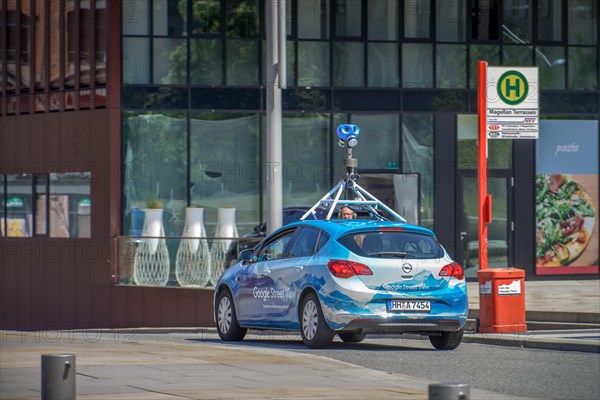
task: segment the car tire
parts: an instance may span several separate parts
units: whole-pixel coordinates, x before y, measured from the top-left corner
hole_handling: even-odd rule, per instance
[[[356,343],[361,342],[365,339],[366,335],[366,331],[365,333],[362,329],[357,331],[351,332],[342,332],[338,333],[338,335],[343,342],[350,343]]]
[[[438,336],[429,336],[429,340],[434,347],[439,350],[453,350],[457,348],[460,344],[462,340],[464,332],[464,328],[457,331],[451,332],[443,332]]]
[[[328,347],[332,343],[335,333],[327,324],[324,318],[318,297],[315,293],[309,293],[303,300],[299,312],[301,334],[303,342],[308,348],[315,349],[320,349]]]
[[[247,330],[246,328],[241,328],[238,323],[237,316],[231,293],[228,289],[223,289],[220,293],[217,300],[215,314],[216,315],[217,331],[220,338],[225,341],[241,341],[245,337]]]

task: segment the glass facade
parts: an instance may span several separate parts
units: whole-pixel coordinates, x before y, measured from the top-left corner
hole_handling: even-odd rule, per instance
[[[420,173],[422,224],[434,228],[435,190],[435,143],[445,132],[435,130],[436,112],[476,113],[474,90],[477,84],[477,62],[482,59],[493,65],[539,66],[542,112],[553,113],[555,91],[564,91],[563,103],[590,93],[592,101],[587,106],[575,101],[581,111],[594,113],[598,105],[598,4],[592,0],[436,0],[345,0],[287,0],[287,40],[288,89],[283,91],[284,206],[312,204],[339,177],[341,156],[331,135],[338,123],[357,123],[365,134],[356,152],[360,169],[369,173]],[[216,222],[216,208],[227,205],[236,207],[240,235],[264,219],[265,134],[264,106],[265,2],[256,0],[138,0],[123,2],[123,161],[128,167],[124,182],[123,234],[129,234],[132,209],[143,207],[144,196],[151,193],[168,203],[195,204],[206,208],[207,228]],[[457,167],[472,168],[476,142],[458,127]],[[490,144],[491,163],[502,169],[512,168],[512,141]],[[471,116],[457,118],[459,127],[469,123]],[[167,230],[167,235],[180,235],[179,225]]]

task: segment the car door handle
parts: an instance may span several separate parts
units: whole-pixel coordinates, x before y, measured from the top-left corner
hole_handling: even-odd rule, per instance
[[[297,271],[299,271],[303,270],[304,267],[302,266],[296,266],[293,268]]]

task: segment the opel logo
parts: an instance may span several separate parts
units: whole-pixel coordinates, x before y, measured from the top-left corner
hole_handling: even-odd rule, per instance
[[[402,266],[402,271],[405,273],[410,273],[413,269],[413,267],[408,263],[404,263]]]

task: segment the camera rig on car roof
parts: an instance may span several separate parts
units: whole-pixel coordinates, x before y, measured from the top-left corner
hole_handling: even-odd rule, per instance
[[[325,220],[330,220],[338,204],[358,207],[360,210],[369,212],[370,216],[379,220],[387,220],[378,210],[379,207],[385,211],[399,222],[406,223],[405,219],[393,210],[363,188],[357,182],[359,176],[356,170],[358,164],[358,160],[352,157],[352,150],[358,143],[358,137],[361,129],[356,125],[348,124],[342,124],[337,127],[336,131],[338,138],[338,145],[344,149],[344,164],[346,168],[346,175],[337,184],[305,213],[299,220],[303,220],[321,206],[329,209]]]

